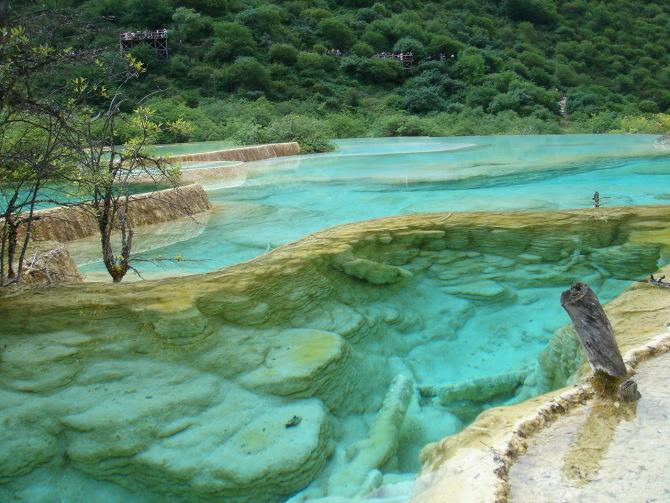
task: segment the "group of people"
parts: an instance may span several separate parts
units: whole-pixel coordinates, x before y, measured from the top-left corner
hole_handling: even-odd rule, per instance
[[[407,52],[389,52],[383,51],[374,55],[375,58],[384,59],[397,59],[401,61],[411,61],[414,59],[414,55],[411,51]],[[324,54],[329,56],[342,57],[350,55],[348,53],[339,49],[330,48],[326,50]]]
[[[414,55],[412,51],[404,52],[389,52],[383,51],[376,54],[375,57],[381,59],[397,59],[401,61],[414,61]]]
[[[375,54],[373,57],[380,59],[395,59],[404,62],[413,62],[415,57],[413,51],[401,52],[382,51]],[[425,59],[431,60],[444,61],[449,60],[454,61],[456,56],[455,54],[451,54],[448,56],[444,53],[438,53],[440,54],[430,55]],[[326,50],[324,54],[329,56],[342,57],[348,56],[349,53],[339,49],[331,48]]]
[[[121,40],[128,41],[137,41],[151,39],[156,39],[167,38],[168,29],[162,29],[158,30],[148,30],[133,32],[124,32],[120,34]]]

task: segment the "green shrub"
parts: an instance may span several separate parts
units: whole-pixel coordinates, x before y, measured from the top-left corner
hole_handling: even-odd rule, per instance
[[[266,4],[258,7],[245,10],[237,15],[237,21],[249,28],[257,37],[266,34],[271,35],[278,32],[286,15],[285,11],[279,6],[270,4]]]
[[[338,113],[326,117],[328,125],[328,130],[330,138],[347,138],[364,137],[370,135],[370,124],[366,118],[357,115],[346,113]]]
[[[643,100],[639,103],[638,107],[641,113],[656,113],[659,111],[658,106],[654,101],[648,100]]]
[[[345,72],[361,81],[365,83],[374,84],[390,85],[399,83],[404,76],[404,71],[400,62],[393,60],[385,60],[354,57],[342,58],[342,67]]]
[[[423,59],[426,55],[426,51],[424,45],[419,41],[412,37],[407,36],[400,39],[394,44],[393,49],[394,52],[412,52],[416,59]]]
[[[318,30],[319,35],[329,44],[330,48],[345,50],[350,49],[353,44],[353,35],[350,29],[343,23],[337,19],[333,18],[328,18],[323,20],[319,23]]]
[[[266,90],[270,88],[271,82],[269,70],[254,58],[250,57],[240,57],[231,65],[225,69],[221,83],[225,89],[232,90],[236,89],[255,90]]]
[[[276,62],[280,62],[287,65],[293,65],[297,63],[298,57],[298,50],[290,44],[274,44],[270,49],[269,54],[270,60]]]
[[[314,118],[295,114],[289,115],[275,119],[267,126],[261,126],[256,124],[237,133],[236,140],[246,144],[253,144],[297,141],[300,145],[301,153],[323,152],[333,150],[334,146],[330,142],[322,122]]]
[[[337,69],[338,63],[334,58],[311,52],[302,52],[298,54],[297,65],[300,70],[332,70]]]
[[[364,42],[357,42],[352,48],[352,53],[357,56],[367,58],[369,58],[373,56],[375,52],[373,48],[368,44]]]
[[[236,23],[218,22],[213,24],[214,36],[214,41],[206,56],[208,60],[218,62],[233,61],[236,57],[253,55],[256,49],[256,43],[250,30],[246,27]]]
[[[438,87],[423,87],[416,89],[411,89],[405,93],[402,104],[403,108],[411,112],[422,114],[432,112],[441,111],[445,109],[447,104],[440,94],[440,91]]]
[[[468,49],[460,53],[455,67],[456,73],[461,79],[471,84],[477,83],[484,77],[486,69],[484,58],[478,50]]]
[[[430,42],[426,48],[427,53],[431,55],[437,55],[441,53],[445,55],[448,59],[452,54],[456,54],[463,49],[463,44],[451,37],[446,35],[435,35],[430,40]]]
[[[552,24],[556,22],[558,17],[554,0],[505,0],[505,9],[512,19],[523,21],[528,21],[540,24]]]
[[[129,0],[125,11],[124,22],[130,26],[136,26],[139,24],[138,28],[158,29],[167,25],[170,21],[173,11],[172,7],[165,0]]]
[[[194,10],[189,8],[180,7],[175,10],[172,20],[176,29],[176,35],[180,41],[195,41],[200,40],[211,33],[212,29],[212,24],[211,19],[202,15]]]
[[[429,121],[412,115],[395,115],[386,119],[383,123],[379,132],[381,136],[432,136],[435,132],[435,128],[431,125]]]

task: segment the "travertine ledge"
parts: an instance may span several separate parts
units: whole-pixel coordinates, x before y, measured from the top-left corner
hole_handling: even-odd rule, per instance
[[[245,162],[256,161],[277,157],[297,155],[301,152],[298,142],[289,142],[287,143],[282,143],[259,145],[226,149],[201,153],[187,154],[167,157],[166,161],[173,163],[196,162],[227,161],[241,161]]]
[[[493,268],[527,267],[532,285],[564,284],[566,277],[555,272],[561,267],[581,275],[584,252],[605,276],[636,272],[624,257],[634,256],[643,270],[654,270],[661,254],[668,257],[670,212],[666,206],[542,212],[425,214],[380,219],[326,229],[245,263],[207,274],[127,285],[89,284],[57,287],[46,292],[0,299],[0,403],[0,497],[22,489],[27,474],[64,463],[90,480],[107,481],[152,500],[190,501],[279,502],[299,491],[316,498],[341,490],[328,481],[348,480],[347,494],[363,494],[384,482],[384,474],[403,454],[399,424],[409,392],[416,401],[416,372],[402,362],[415,343],[410,341],[418,325],[436,323],[452,334],[469,312],[463,301],[516,303],[513,289],[487,278],[476,291],[461,281],[483,256],[493,257]],[[511,407],[490,409],[461,433],[424,449],[426,473],[417,484],[415,501],[493,501],[497,495],[502,456],[512,457],[510,438],[520,420],[563,390]],[[654,290],[654,303],[636,305],[629,299],[611,317],[623,351],[639,346],[642,337],[659,332],[657,322],[670,309],[669,292]],[[562,384],[582,363],[567,338],[558,340],[530,373],[540,383]],[[454,301],[447,311],[423,316],[407,299],[422,303],[421,282],[430,276]],[[347,418],[387,417],[383,410],[391,410],[394,421],[382,421],[354,445],[343,447],[339,442]],[[473,381],[458,390],[458,398],[467,401],[468,413],[490,406],[485,381]],[[570,392],[549,408],[552,413],[586,397]],[[640,284],[623,295],[648,297],[647,286]],[[441,351],[448,352],[451,339],[442,336]],[[496,379],[507,389],[517,378]],[[478,471],[477,484],[464,466]],[[534,414],[534,425],[546,419]],[[540,262],[550,266],[537,271]],[[619,306],[617,298],[607,309]]]
[[[138,226],[163,222],[197,214],[208,210],[210,206],[206,193],[200,185],[194,184],[186,186],[168,189],[131,196],[131,221],[134,226]],[[37,241],[51,241],[66,242],[95,235],[99,230],[95,219],[89,211],[75,207],[57,207],[36,211],[39,220],[34,221],[33,234],[33,239]]]

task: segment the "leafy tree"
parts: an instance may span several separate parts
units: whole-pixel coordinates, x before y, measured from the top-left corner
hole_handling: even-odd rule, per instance
[[[435,55],[444,54],[448,59],[452,54],[454,55],[463,49],[463,44],[449,36],[445,35],[436,35],[431,38],[430,42],[426,48],[426,52],[431,55]]]
[[[126,116],[121,111],[121,103],[126,100],[123,94],[124,87],[143,70],[142,64],[130,57],[119,71],[111,64],[101,82],[119,80],[113,93],[109,95],[105,86],[79,78],[75,84],[76,99],[85,101],[90,93],[98,94],[106,101],[102,108],[84,107],[70,117],[65,133],[65,146],[72,156],[77,169],[68,180],[79,188],[81,199],[77,206],[92,215],[97,222],[101,241],[102,260],[114,283],[122,281],[128,271],[134,268],[131,262],[131,255],[134,232],[131,213],[131,184],[139,179],[153,180],[157,184],[164,181],[175,186],[179,176],[179,170],[165,164],[163,160],[152,156],[146,148],[156,141],[160,126],[151,120],[152,110],[138,101],[132,113]],[[118,124],[123,121],[134,134],[122,146],[116,142]],[[120,249],[116,251],[112,238],[116,230],[120,236]],[[186,125],[182,123],[175,126],[183,129]]]
[[[231,90],[237,89],[256,90],[266,90],[270,88],[271,83],[270,74],[267,68],[254,58],[248,57],[240,57],[231,65],[225,71],[223,84],[225,88]]]
[[[297,63],[299,51],[296,48],[289,44],[276,44],[271,47],[269,52],[269,56],[271,61],[278,62],[288,65],[294,65]]]
[[[643,113],[656,113],[660,110],[659,109],[658,105],[653,101],[649,100],[642,100],[638,105],[638,109]]]
[[[337,19],[333,18],[328,18],[323,20],[319,23],[318,30],[320,35],[328,44],[332,48],[343,50],[349,50],[353,44],[353,37],[351,31],[347,26]]]
[[[155,53],[154,49],[145,43],[141,43],[134,47],[130,52],[130,53],[136,60],[144,62],[143,63],[146,69],[155,69],[158,63],[158,59]]]
[[[434,112],[444,110],[446,107],[446,103],[440,94],[438,87],[423,87],[416,89],[412,89],[406,92],[403,101],[403,108],[411,112],[422,114],[423,113]]]
[[[457,61],[455,70],[461,79],[471,84],[476,84],[484,77],[486,69],[484,57],[477,50],[466,50],[459,53],[458,61]]]
[[[264,143],[297,141],[301,147],[301,152],[306,153],[329,151],[334,149],[327,135],[316,119],[298,114],[289,114],[266,125],[257,124],[245,131],[238,138],[241,142],[255,144]]]
[[[387,119],[384,123],[380,132],[381,135],[386,136],[431,136],[434,134],[434,130],[430,123],[415,116],[401,115],[396,115]]]
[[[364,42],[359,42],[353,45],[352,52],[353,54],[360,57],[368,58],[372,57],[375,53],[374,49],[371,46]]]
[[[556,6],[554,0],[505,0],[505,7],[511,18],[520,21],[528,21],[540,24],[550,24],[556,22],[557,18]]]
[[[361,38],[362,41],[370,46],[377,51],[388,50],[389,44],[388,38],[381,33],[377,31],[370,29],[366,29]]]
[[[61,64],[75,65],[77,60],[71,50],[60,50],[43,42],[52,38],[50,30],[29,30],[20,26],[2,28],[0,35],[0,287],[22,282],[26,255],[32,236],[33,223],[38,218],[35,212],[44,199],[47,184],[60,178],[70,167],[68,151],[61,146],[67,119],[71,113],[68,101],[62,103],[52,94],[42,92],[39,85],[40,81],[51,77]]]
[[[123,20],[127,25],[136,27],[136,29],[146,28],[151,29],[164,28],[170,21],[172,16],[173,10],[169,3],[164,0],[129,0],[127,8],[127,13]]]
[[[323,55],[311,52],[301,52],[298,56],[297,66],[302,70],[323,70],[332,71],[336,69],[338,65],[334,58],[323,56]]]
[[[358,57],[343,58],[342,67],[344,71],[365,83],[376,84],[385,84],[389,85],[400,82],[403,76],[403,70],[401,65],[398,61],[390,60],[367,59]]]
[[[384,17],[378,12],[372,8],[362,8],[357,11],[356,19],[365,23],[369,23],[375,20]]]
[[[216,22],[214,26],[215,41],[207,54],[207,58],[211,61],[223,62],[226,61],[232,61],[236,58],[242,56],[250,56],[254,54],[256,50],[256,43],[250,30],[246,27],[236,23],[228,23]]]
[[[198,41],[210,34],[212,29],[212,24],[210,19],[201,15],[193,9],[180,7],[175,10],[172,17],[173,23],[176,29],[176,36],[182,41]]]
[[[240,1],[236,0],[180,0],[179,5],[210,15],[221,15],[222,13],[233,12],[241,9],[242,5]]]
[[[237,19],[254,33],[260,39],[262,35],[267,34],[271,35],[278,31],[285,15],[284,11],[279,7],[275,5],[263,5],[256,8],[245,10],[238,15]]]
[[[401,53],[411,52],[414,54],[415,58],[422,59],[426,56],[426,51],[424,45],[419,41],[412,37],[407,36],[400,39],[394,44],[393,49],[394,52],[403,52]]]

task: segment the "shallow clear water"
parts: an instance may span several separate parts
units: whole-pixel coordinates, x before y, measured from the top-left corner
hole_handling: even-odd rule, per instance
[[[74,188],[63,185],[48,185],[40,189],[40,196],[36,202],[35,209],[45,209],[68,203],[73,204],[91,200],[91,194],[82,191],[78,191]],[[130,194],[139,194],[171,187],[168,185],[142,183],[140,184],[132,184],[128,186]],[[0,187],[0,207],[6,207],[9,198],[13,196],[14,190],[7,190],[3,191]],[[27,190],[20,190],[18,200],[20,204],[28,205],[32,192]],[[54,201],[59,203],[58,205]]]
[[[35,300],[50,313],[25,325],[17,313],[8,317],[9,335],[0,328],[0,348],[5,343],[0,390],[11,406],[0,410],[0,424],[12,425],[0,434],[0,454],[6,438],[16,439],[16,452],[31,454],[31,440],[40,440],[34,452],[49,460],[25,476],[17,476],[0,488],[0,500],[89,502],[213,501],[220,477],[242,484],[240,502],[282,501],[292,492],[307,491],[307,497],[348,496],[365,491],[368,475],[377,471],[382,484],[410,481],[402,489],[410,491],[412,478],[420,470],[419,452],[426,444],[462,430],[482,409],[518,401],[548,390],[547,371],[579,366],[579,357],[567,352],[538,366],[538,356],[557,329],[570,321],[558,303],[560,293],[572,280],[585,280],[605,302],[667,260],[669,251],[654,240],[643,240],[639,233],[666,232],[670,221],[663,216],[618,218],[594,221],[574,219],[571,225],[525,217],[523,229],[500,235],[495,231],[514,226],[504,217],[489,227],[480,222],[447,226],[444,236],[403,246],[404,227],[396,226],[390,243],[377,234],[373,243],[354,247],[354,256],[396,265],[414,274],[398,284],[375,286],[335,267],[335,261],[302,255],[318,263],[277,277],[267,271],[280,270],[291,261],[270,255],[253,270],[156,284],[165,286],[164,299],[121,284],[115,299],[110,289],[72,299],[59,299],[57,308],[48,293]],[[276,484],[285,479],[284,463],[296,471],[307,465],[314,471],[309,480],[271,498],[237,473],[258,472]],[[374,429],[386,403],[399,403],[391,391],[399,374],[415,388],[397,423]],[[332,429],[326,434],[335,452],[318,445],[309,459],[324,459],[323,469],[305,461],[303,446],[320,420],[312,408],[318,405],[324,409]],[[346,357],[336,359],[328,349],[333,337],[350,345]],[[256,300],[261,299],[275,317],[258,326]],[[44,454],[56,434],[67,456]],[[250,298],[234,295],[240,282],[247,284]],[[201,298],[185,310],[179,298]],[[299,416],[301,425],[288,429],[287,420]],[[20,413],[32,421],[6,421]],[[275,369],[281,369],[286,380],[275,380]],[[461,390],[459,399],[443,390]],[[376,454],[387,449],[393,453],[388,457]],[[393,502],[409,500],[400,494]]]
[[[228,141],[209,141],[205,142],[182,143],[151,146],[151,149],[155,151],[158,155],[165,156],[172,156],[197,153],[213,151],[236,147],[236,145],[232,142]]]
[[[192,162],[186,162],[180,163],[179,167],[183,170],[197,169],[201,169],[205,168],[209,169],[214,168],[228,167],[232,167],[241,165],[241,161],[203,161],[201,162],[196,161]]]
[[[556,235],[540,230],[503,245],[485,233],[462,246],[447,241],[441,246],[417,246],[413,258],[394,261],[415,275],[397,287],[374,287],[340,273],[327,287],[334,289],[297,319],[290,313],[273,331],[300,328],[328,330],[349,338],[353,354],[349,373],[328,395],[335,451],[309,487],[314,496],[340,494],[338,484],[353,463],[346,455],[369,436],[384,396],[396,374],[408,377],[421,392],[413,394],[402,429],[396,434],[397,454],[379,468],[385,484],[412,477],[419,469],[418,454],[422,446],[463,429],[481,409],[519,400],[548,389],[537,369],[537,358],[557,329],[570,322],[558,303],[560,292],[575,279],[589,282],[604,303],[668,260],[667,250],[655,242],[637,242],[615,232],[614,223],[603,220],[602,227],[618,237],[606,240],[609,245],[594,245],[587,227],[566,229]],[[233,167],[235,183],[214,181],[207,187],[215,211],[197,224],[188,220],[151,227],[138,233],[136,244],[145,258],[183,256],[187,262],[140,263],[143,272],[171,274],[205,272],[258,256],[270,249],[334,224],[416,212],[588,207],[594,190],[599,190],[606,205],[665,203],[670,156],[655,146],[653,136],[527,136],[430,139],[341,140],[336,153],[270,160]],[[159,344],[146,319],[136,326],[114,312],[105,319],[76,328],[83,333],[103,333],[119,340],[99,360],[111,368],[125,361],[122,380],[106,372],[116,394],[134,400],[133,407],[114,409],[121,425],[95,424],[115,445],[128,434],[142,436],[123,415],[136,413],[149,422],[169,421],[141,408],[149,399],[137,384],[149,382],[143,372],[166,357],[176,369],[212,373],[198,358],[212,351],[216,370],[232,367],[252,353],[236,335],[242,332],[260,346],[270,343],[265,328],[221,328],[216,344],[172,357],[169,348],[130,350],[126,343]],[[207,474],[217,457],[207,455],[214,444],[228,442],[213,430],[200,443],[186,443],[159,464],[172,477],[145,490],[127,490],[85,475],[67,464],[50,463],[8,486],[5,494],[36,502],[55,494],[68,501],[86,501],[86,497],[108,501],[156,501],[180,484],[177,465],[190,463]],[[53,400],[70,414],[105,403],[106,389],[92,389],[79,400]],[[173,413],[168,397],[187,404],[190,399],[181,382],[166,393],[162,376],[150,398],[166,401],[165,410]],[[100,271],[99,265],[92,262],[97,242],[93,240],[72,244],[85,272]],[[194,418],[194,429],[216,427],[227,420],[208,415],[218,404],[218,394]],[[443,390],[456,386],[470,390],[464,400],[444,399]],[[521,374],[495,394],[488,393],[500,375]],[[145,467],[130,458],[127,480],[142,476]],[[216,381],[253,390],[241,375]],[[242,467],[269,460],[242,456],[235,460]],[[257,401],[279,400],[274,394],[255,391]],[[368,258],[384,262],[384,245]],[[332,406],[344,394],[353,407]],[[226,411],[232,418],[241,413],[238,405]],[[95,461],[85,460],[91,474],[96,472]],[[360,485],[368,473],[353,473]],[[57,392],[75,393],[72,383]],[[71,431],[72,441],[84,436],[78,431]],[[298,279],[293,294],[305,286]],[[301,401],[282,397],[291,406]],[[58,407],[44,416],[61,414]],[[221,319],[209,319],[218,329]]]
[[[250,259],[278,246],[329,226],[386,216],[439,211],[542,210],[589,207],[594,192],[599,190],[604,206],[663,204],[669,199],[670,152],[657,148],[654,135],[563,135],[559,136],[504,136],[437,138],[395,138],[339,140],[336,153],[273,159],[230,168],[236,183],[230,188],[230,181],[213,181],[206,185],[215,210],[202,232],[191,239],[143,253],[144,257],[185,257],[189,261],[178,263],[142,264],[145,273],[201,273]],[[85,272],[102,271],[100,263],[83,266]]]

